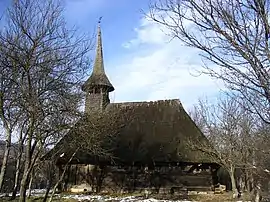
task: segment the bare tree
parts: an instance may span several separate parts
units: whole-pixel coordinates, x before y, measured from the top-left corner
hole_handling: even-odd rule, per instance
[[[5,139],[5,147],[4,152],[1,169],[0,176],[0,193],[3,186],[4,178],[6,172],[9,155],[10,150],[11,146],[11,142],[12,134],[15,130],[20,118],[21,114],[21,110],[17,107],[16,102],[17,102],[16,97],[16,93],[15,89],[16,89],[13,79],[15,79],[16,75],[14,75],[11,69],[7,67],[7,60],[4,58],[0,61],[0,69],[1,73],[0,78],[0,122],[3,128]],[[2,50],[3,50],[3,44],[0,43],[0,52],[1,52],[0,56],[5,57]]]
[[[94,187],[97,193],[101,190],[103,180],[107,173],[102,172],[106,169],[98,166],[100,162],[107,164],[113,163],[116,159],[114,155],[114,148],[116,148],[117,143],[121,129],[132,121],[131,114],[132,109],[119,109],[100,111],[94,112],[90,114],[85,114],[51,151],[43,158],[53,161],[57,164],[63,172],[66,172],[67,168],[71,164],[81,163],[88,164],[97,164],[88,174],[82,173],[81,174],[85,175],[85,180]],[[54,186],[54,192],[59,183],[64,179],[64,175],[61,174],[60,181],[57,182],[57,186]]]
[[[254,147],[253,138],[254,120],[241,106],[238,100],[229,98],[222,98],[217,105],[207,103],[207,101],[200,101],[198,106],[196,106],[192,114],[194,121],[199,123],[200,128],[207,136],[211,143],[215,147],[210,147],[199,143],[196,145],[190,145],[195,149],[200,150],[207,154],[214,161],[220,164],[230,175],[233,196],[236,197],[238,194],[236,175],[236,169],[251,169],[251,155]]]
[[[20,188],[20,201],[25,201],[25,194],[31,172],[35,164],[36,160],[40,157],[40,153],[52,138],[56,138],[72,125],[72,124],[80,115],[79,109],[81,100],[81,93],[78,89],[84,76],[85,71],[89,66],[89,61],[86,56],[90,48],[90,41],[83,36],[79,36],[75,30],[68,30],[63,15],[63,7],[60,1],[49,0],[47,1],[35,0],[31,1],[27,0],[16,0],[8,10],[7,15],[7,24],[0,36],[0,40],[2,45],[1,54],[8,65],[6,66],[12,73],[12,77],[7,78],[3,81],[14,81],[14,87],[8,89],[15,94],[11,98],[16,101],[16,107],[23,111],[23,114],[25,123],[23,132],[26,136],[25,143],[25,157],[23,173]]]
[[[172,36],[182,41],[185,45],[199,49],[204,62],[204,73],[223,81],[228,88],[238,96],[245,100],[245,108],[260,116],[260,118],[269,124],[270,122],[270,53],[269,47],[270,37],[269,14],[270,2],[266,0],[187,0],[153,0],[150,6],[150,12],[146,15],[151,19],[167,28]]]
[[[12,124],[11,120],[8,117],[7,112],[9,112],[9,106],[6,106],[6,102],[5,97],[7,96],[4,92],[3,87],[3,83],[2,81],[0,96],[0,112],[1,120],[5,133],[5,143],[6,141],[5,148],[2,163],[0,175],[0,193],[2,188],[4,180],[4,176],[6,172],[9,153],[11,145],[11,136],[13,127]]]
[[[238,195],[238,191],[256,191],[258,194],[258,189],[261,185],[261,179],[266,178],[265,174],[269,172],[266,165],[269,158],[269,150],[268,146],[269,142],[267,136],[264,134],[269,130],[266,123],[261,121],[264,127],[260,126],[260,119],[248,111],[243,107],[244,103],[236,98],[226,97],[222,97],[217,104],[211,104],[206,101],[200,100],[198,104],[191,113],[193,119],[208,138],[213,146],[202,145],[199,141],[197,145],[191,145],[192,148],[200,150],[205,153],[214,161],[218,163],[227,170],[230,176],[232,188],[234,196]],[[235,170],[241,171],[236,175]]]
[[[126,126],[129,122],[131,115],[128,109],[119,109],[115,110],[92,113],[90,115],[86,115],[81,121],[77,128],[75,125],[75,134],[70,144],[75,148],[80,148],[80,150],[87,154],[98,156],[102,158],[107,159],[110,161],[114,161],[112,146],[116,141],[117,136],[120,131],[122,127]]]
[[[66,164],[64,168],[64,170],[61,175],[59,179],[56,183],[53,188],[52,193],[50,197],[49,202],[52,202],[53,200],[53,198],[57,189],[57,188],[59,185],[63,180],[69,164],[73,159],[79,149],[78,147],[73,153],[70,158]],[[48,193],[46,196],[45,194],[44,201],[46,201],[46,197],[48,197]]]
[[[263,193],[263,192],[267,194],[268,197],[269,188],[270,174],[269,166],[270,168],[270,149],[269,145],[270,145],[269,139],[270,129],[270,125],[263,122],[258,121],[256,127],[256,132],[255,130],[256,138],[252,141],[254,142],[254,146],[252,156],[252,163],[251,161],[249,165],[253,168],[249,171],[251,182],[254,187],[255,202],[260,201],[260,197]]]

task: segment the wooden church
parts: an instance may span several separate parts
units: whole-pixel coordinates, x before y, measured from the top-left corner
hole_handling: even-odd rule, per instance
[[[53,149],[46,154],[45,159],[55,161],[61,173],[67,168],[61,189],[69,190],[82,185],[82,191],[127,192],[141,191],[146,189],[150,189],[158,193],[165,192],[173,192],[179,190],[197,190],[210,191],[217,182],[216,172],[220,165],[213,162],[199,147],[211,147],[207,139],[202,133],[186,112],[178,99],[153,101],[149,102],[134,102],[110,103],[109,93],[115,90],[105,73],[103,58],[101,30],[99,24],[98,28],[96,56],[92,74],[81,88],[85,93],[85,114],[75,125],[57,144]]]

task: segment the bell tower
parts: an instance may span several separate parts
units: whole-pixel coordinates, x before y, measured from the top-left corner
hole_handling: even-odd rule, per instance
[[[82,90],[86,93],[85,106],[85,113],[91,113],[101,111],[110,103],[109,95],[109,91],[110,92],[114,91],[114,87],[113,87],[105,73],[104,66],[103,57],[102,42],[101,35],[100,20],[98,24],[97,37],[97,43],[96,56],[92,73],[90,77],[87,80],[82,86]]]

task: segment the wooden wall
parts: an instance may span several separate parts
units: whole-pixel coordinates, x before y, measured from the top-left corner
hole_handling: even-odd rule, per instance
[[[81,184],[88,185],[92,188],[92,191],[99,192],[101,191],[106,192],[127,192],[142,191],[148,188],[157,192],[157,193],[162,189],[166,188],[167,190],[176,189],[182,189],[210,191],[215,183],[215,172],[210,166],[198,167],[198,165],[181,166],[173,167],[157,167],[149,170],[147,167],[127,167],[105,166],[101,167],[90,165],[72,165],[68,170],[66,177],[67,188]]]

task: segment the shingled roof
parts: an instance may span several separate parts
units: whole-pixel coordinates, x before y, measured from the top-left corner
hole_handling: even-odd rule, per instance
[[[104,67],[103,54],[102,45],[101,32],[100,23],[98,27],[97,39],[97,43],[96,56],[92,74],[84,84],[82,87],[82,90],[86,92],[87,91],[90,89],[91,89],[96,86],[103,86],[107,88],[108,90],[108,92],[114,91],[114,88],[110,81],[105,73]]]
[[[70,143],[75,139],[77,135],[84,135],[86,140],[91,134],[102,135],[101,133],[114,133],[115,137],[114,141],[109,143],[104,140],[103,146],[109,148],[113,157],[115,163],[132,164],[149,164],[150,162],[155,164],[173,162],[200,163],[212,163],[205,154],[199,151],[192,150],[190,147],[191,144],[203,143],[210,146],[206,137],[201,132],[185,111],[178,99],[173,100],[164,100],[152,102],[139,102],[117,103],[112,103],[107,106],[102,117],[99,117],[98,125],[91,124],[92,117],[85,117],[79,121],[71,131],[47,154],[45,158],[49,159],[55,156],[58,163],[64,163],[71,152],[75,149]],[[97,163],[96,161],[104,161],[105,158],[99,157],[98,159],[81,149],[76,156],[76,163],[90,164]],[[109,120],[112,122],[106,123],[112,126],[106,129],[105,123]],[[83,129],[82,125],[88,125],[87,130]],[[61,154],[65,154],[65,158],[60,158]]]

